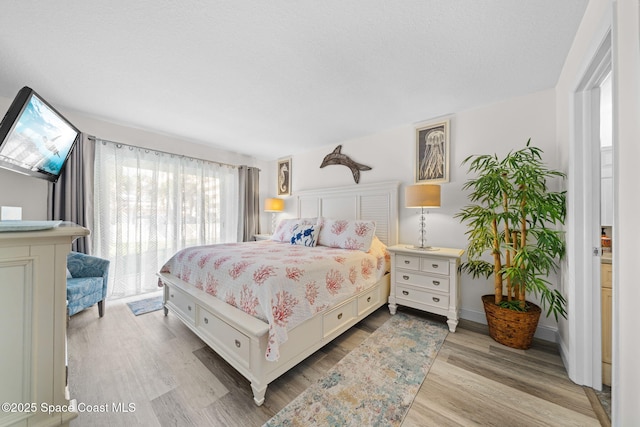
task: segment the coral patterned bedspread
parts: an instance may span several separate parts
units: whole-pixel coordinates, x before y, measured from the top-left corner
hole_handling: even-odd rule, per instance
[[[319,246],[307,247],[269,240],[254,242],[225,244],[191,247],[177,252],[161,269],[161,273],[169,273],[235,307],[269,324],[269,341],[265,358],[273,362],[279,358],[279,346],[287,340],[287,331],[318,313],[334,306],[352,295],[372,286],[388,271],[389,257],[384,244],[375,239],[368,252]]]

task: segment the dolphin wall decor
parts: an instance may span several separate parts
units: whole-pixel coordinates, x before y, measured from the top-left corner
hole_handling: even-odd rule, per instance
[[[354,179],[356,183],[359,183],[360,177],[360,171],[370,170],[373,168],[356,162],[346,155],[341,153],[342,146],[338,145],[331,153],[325,156],[319,168],[322,168],[329,165],[343,165],[348,167],[351,171]]]

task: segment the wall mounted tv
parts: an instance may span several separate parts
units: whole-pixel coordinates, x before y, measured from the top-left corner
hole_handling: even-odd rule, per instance
[[[53,182],[57,181],[70,153],[80,136],[80,131],[33,90],[28,87],[23,87],[18,93],[4,117],[0,123],[0,167]]]

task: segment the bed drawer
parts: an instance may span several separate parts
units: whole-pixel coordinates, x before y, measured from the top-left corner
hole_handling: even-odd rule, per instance
[[[369,291],[362,295],[358,299],[358,315],[360,315],[368,310],[373,307],[379,305],[380,297],[380,290],[377,286],[376,288]]]
[[[174,287],[169,288],[168,304],[178,311],[185,317],[192,322],[196,321],[195,320],[195,304],[191,296]]]
[[[415,272],[398,270],[396,281],[400,284],[407,284],[437,290],[443,292],[449,292],[449,279],[445,277],[427,275]]]
[[[323,315],[323,336],[325,337],[333,333],[343,326],[347,324],[351,321],[357,318],[358,300],[354,300],[334,308]]]
[[[415,302],[421,304],[437,307],[444,310],[448,308],[449,302],[449,297],[448,295],[415,288],[398,284],[396,287],[396,298],[398,301],[402,300]]]
[[[235,360],[240,360],[243,365],[249,368],[250,356],[250,339],[245,335],[232,327],[202,307],[199,307],[196,327],[204,333],[208,338],[224,348],[224,350],[233,355]]]

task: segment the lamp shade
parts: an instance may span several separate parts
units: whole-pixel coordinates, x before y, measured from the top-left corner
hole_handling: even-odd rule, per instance
[[[426,184],[422,184],[420,185],[415,185],[407,186],[405,190],[405,202],[407,208],[439,208],[441,205],[441,189],[440,185]]]
[[[284,201],[283,199],[273,198],[268,198],[266,199],[265,200],[264,211],[267,212],[282,212],[284,209]]]

